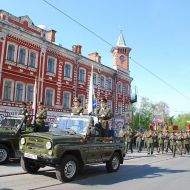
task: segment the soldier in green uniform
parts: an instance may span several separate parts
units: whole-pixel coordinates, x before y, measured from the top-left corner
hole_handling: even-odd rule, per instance
[[[164,134],[164,147],[166,154],[168,152],[169,144],[169,133],[166,131]]]
[[[74,106],[72,107],[72,111],[71,115],[81,115],[82,114],[84,110],[82,106],[80,106],[81,100],[79,98],[75,97],[73,101]]]
[[[147,144],[148,148],[147,146],[148,154],[149,156],[151,154],[152,156],[154,148],[153,141],[153,137],[154,135],[152,130],[150,129],[147,135]]]
[[[46,107],[44,107],[42,102],[40,102],[38,106],[38,110],[37,111],[35,123],[36,125],[36,131],[39,132],[43,132],[44,130],[45,124],[45,120],[47,117],[47,112],[45,108]]]
[[[137,152],[141,152],[142,148],[141,145],[142,147],[142,136],[143,136],[142,132],[138,131],[136,135],[135,134],[136,138],[136,144]]]
[[[162,154],[163,154],[164,150],[164,137],[162,132],[161,131],[158,135],[158,152],[159,154],[161,150]]]
[[[126,147],[127,148],[126,151],[127,154],[128,150],[132,151],[130,152],[133,153],[133,146],[132,148],[133,136],[132,130],[133,129],[129,128],[126,134],[126,140],[127,144]]]
[[[179,151],[180,155],[182,155],[183,143],[183,139],[182,132],[180,132],[177,136],[177,147]]]
[[[26,107],[27,104],[24,102],[22,102],[22,107],[20,111],[19,110],[19,115],[20,115],[24,117],[24,122],[23,120],[24,124],[26,124],[29,114],[29,113]]]
[[[102,135],[103,137],[107,137],[108,135],[109,125],[108,120],[109,122],[109,118],[110,120],[112,116],[111,110],[107,107],[107,100],[105,98],[101,98],[100,101],[100,108],[96,110],[95,111],[95,115],[98,116],[99,124],[101,126],[102,130]]]
[[[190,139],[188,133],[186,132],[183,133],[183,137],[184,141],[183,139],[184,149],[184,154],[187,154],[185,153],[189,154],[189,143]]]
[[[169,139],[170,141],[170,147],[172,151],[173,155],[173,157],[175,157],[176,149],[176,137],[174,133],[172,133]]]

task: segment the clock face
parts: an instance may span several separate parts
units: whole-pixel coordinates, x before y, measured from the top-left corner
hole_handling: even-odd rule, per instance
[[[121,55],[119,58],[122,63],[125,62],[126,58],[124,55]]]

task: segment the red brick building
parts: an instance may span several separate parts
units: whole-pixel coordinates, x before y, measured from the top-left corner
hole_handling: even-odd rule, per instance
[[[113,111],[116,117],[123,117],[125,112],[127,112],[131,103],[131,83],[132,79],[129,74],[129,54],[131,49],[126,47],[124,39],[122,34],[120,34],[116,47],[113,47],[111,51],[113,55],[113,68],[107,67],[101,63],[101,56],[96,52],[90,53],[88,57],[83,56],[81,52],[82,45],[74,45],[71,51],[55,43],[56,31],[52,30],[48,31],[34,25],[31,19],[27,16],[16,17],[5,11],[1,10],[0,13],[0,112],[17,112],[22,101],[26,101],[29,105],[33,98],[33,93],[35,78],[37,78],[38,84],[38,100],[44,103],[48,110],[48,115],[56,115],[63,112],[69,112],[72,106],[72,101],[74,96],[81,97],[83,105],[88,99],[88,93],[91,70],[91,64],[94,68],[93,79],[97,99],[104,95],[108,100],[108,105]]]

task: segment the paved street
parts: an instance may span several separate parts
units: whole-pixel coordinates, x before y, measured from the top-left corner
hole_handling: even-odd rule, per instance
[[[0,167],[0,190],[5,189],[15,190],[30,189],[42,189],[55,190],[62,189],[75,190],[92,189],[127,190],[166,190],[170,189],[174,190],[178,190],[185,187],[189,188],[190,184],[189,175],[190,177],[190,163],[189,165],[190,156],[185,155],[181,157],[178,154],[176,158],[172,158],[172,154],[167,154],[161,155],[157,154],[151,157],[146,155],[146,153],[135,153],[133,154],[128,154],[125,159],[124,165],[121,165],[120,170],[115,173],[107,173],[104,165],[89,166],[85,167],[84,171],[78,176],[74,182],[70,183],[60,183],[56,178],[53,168],[48,167],[41,170],[37,175],[33,175],[27,174],[21,169],[18,162],[14,162]]]

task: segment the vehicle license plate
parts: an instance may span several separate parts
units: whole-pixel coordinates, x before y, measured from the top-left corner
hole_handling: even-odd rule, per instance
[[[37,155],[32,154],[28,153],[24,153],[24,157],[37,160]]]

